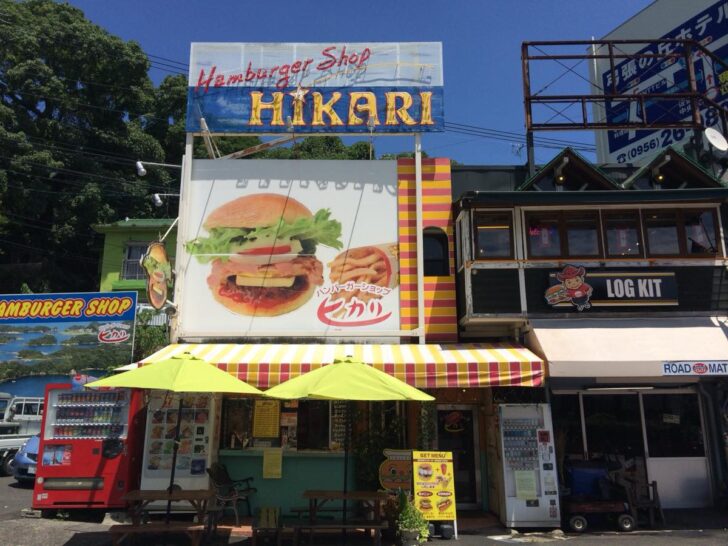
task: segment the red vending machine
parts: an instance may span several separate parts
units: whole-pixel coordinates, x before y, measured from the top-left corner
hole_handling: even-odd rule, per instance
[[[135,389],[84,390],[70,384],[51,384],[46,387],[45,406],[38,456],[38,464],[32,506],[36,510],[83,509],[97,508],[106,509],[124,508],[125,504],[122,498],[129,490],[138,489],[145,427],[145,413],[143,409],[143,391]]]

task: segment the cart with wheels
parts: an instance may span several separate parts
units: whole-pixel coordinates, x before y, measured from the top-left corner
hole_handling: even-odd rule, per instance
[[[629,502],[616,500],[587,500],[583,501],[568,501],[564,504],[567,515],[567,519],[570,530],[580,533],[586,531],[589,526],[589,518],[593,516],[602,515],[616,519],[616,523],[619,530],[626,532],[634,530],[636,526],[636,521]]]

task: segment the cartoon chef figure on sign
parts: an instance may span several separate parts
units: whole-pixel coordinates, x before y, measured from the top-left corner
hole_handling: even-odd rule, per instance
[[[591,308],[589,300],[594,289],[584,281],[586,274],[584,267],[576,267],[572,265],[567,265],[561,272],[556,274],[556,278],[560,281],[565,292],[565,299],[568,299],[572,304],[576,306],[578,311]]]

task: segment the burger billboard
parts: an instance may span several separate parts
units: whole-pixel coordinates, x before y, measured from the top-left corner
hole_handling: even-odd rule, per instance
[[[176,298],[179,308],[177,335],[183,337],[347,336],[364,331],[399,331],[399,282],[396,161],[358,161],[196,160],[182,196]]]

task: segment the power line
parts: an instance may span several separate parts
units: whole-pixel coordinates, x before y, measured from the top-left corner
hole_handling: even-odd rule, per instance
[[[128,156],[112,155],[88,151],[81,148],[72,148],[66,147],[56,144],[50,144],[47,142],[57,142],[35,137],[30,137],[26,136],[26,139],[40,142],[24,142],[19,144],[27,144],[32,147],[37,146],[59,151],[57,152],[74,156],[87,156],[97,158],[98,161],[110,163],[116,165],[127,165],[132,166],[138,161],[149,163],[153,163],[157,160],[146,160],[134,158]],[[161,189],[165,189],[165,186],[155,186]],[[14,140],[7,138],[5,139],[14,142]]]
[[[119,183],[130,184],[144,184],[144,181],[139,179],[129,180],[120,178],[116,178],[72,169],[68,169],[64,167],[56,167],[30,161],[23,161],[24,164],[59,172],[70,174],[74,174],[78,176],[93,178]],[[0,168],[1,169],[32,177],[37,175],[11,169]],[[147,183],[146,184],[147,187],[154,188],[165,189],[165,186],[153,186]],[[6,156],[0,155],[0,159],[12,160],[13,158]]]

